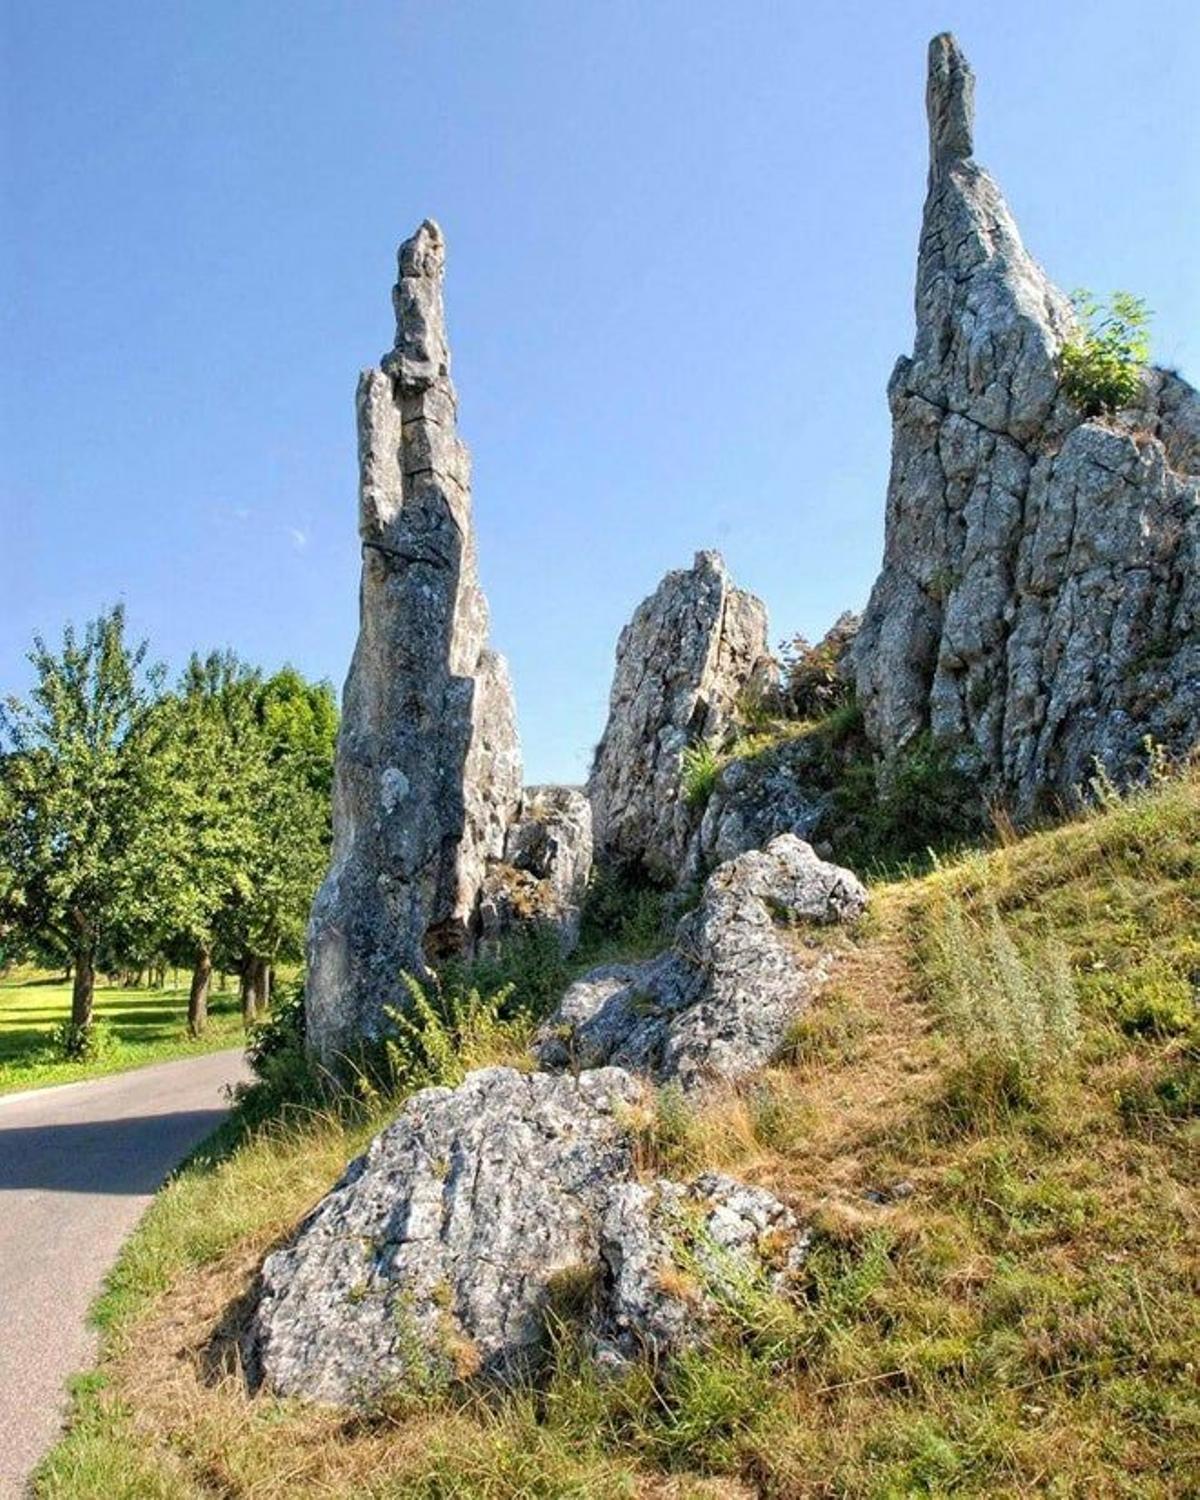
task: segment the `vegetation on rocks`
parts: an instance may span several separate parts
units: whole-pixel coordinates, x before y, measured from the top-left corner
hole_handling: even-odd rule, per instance
[[[1144,301],[1127,292],[1115,292],[1106,305],[1083,288],[1073,292],[1072,301],[1082,328],[1079,336],[1065,343],[1059,356],[1063,393],[1088,417],[1110,413],[1136,403],[1150,351],[1148,328],[1151,316]]]

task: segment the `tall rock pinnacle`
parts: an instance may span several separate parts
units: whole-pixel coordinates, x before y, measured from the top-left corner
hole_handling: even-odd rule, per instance
[[[359,527],[363,550],[359,636],[345,689],[336,761],[332,864],[315,901],[310,924],[306,1010],[309,1046],[326,1062],[379,1031],[385,1008],[399,999],[402,971],[421,975],[428,959],[471,948],[486,861],[502,854],[505,831],[520,804],[521,763],[512,693],[505,661],[487,649],[488,610],[477,576],[468,455],[456,432],[456,405],[443,312],[444,241],[439,226],[428,220],[399,248],[395,345],[378,366],[362,372],[357,393],[360,479]]]
[[[1070,303],[1029,256],[996,182],[973,159],[973,74],[953,37],[941,34],[930,44],[927,92],[931,164],[918,253],[914,355],[899,360],[889,384],[893,437],[883,564],[853,650],[858,695],[872,739],[889,755],[924,730],[973,752],[988,790],[1021,817],[1074,799],[1099,762],[1119,780],[1136,774],[1145,735],[1182,752],[1200,740],[1200,397],[1176,375],[1148,369],[1135,410],[1087,421],[1059,390],[1058,355],[1077,327]]]
[[[974,75],[954,36],[943,32],[932,39],[929,49],[926,104],[930,136],[930,164],[932,172],[943,163],[967,158],[973,155],[974,102]]]

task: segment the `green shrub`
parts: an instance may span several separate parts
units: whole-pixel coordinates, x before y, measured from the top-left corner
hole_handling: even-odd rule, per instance
[[[112,1053],[118,1043],[105,1023],[95,1020],[83,1026],[69,1020],[55,1027],[51,1034],[51,1049],[56,1060],[62,1061],[94,1063]]]
[[[394,1033],[383,1040],[389,1084],[396,1093],[432,1086],[457,1086],[469,1071],[497,1060],[504,1052],[515,1052],[527,1028],[520,1017],[503,1019],[513,992],[510,985],[486,995],[476,987],[464,988],[433,981],[425,985],[407,973],[401,977],[406,992],[404,1005],[384,1009]]]
[[[976,839],[984,828],[984,806],[964,748],[937,739],[926,730],[882,764],[866,756],[849,759],[842,767],[833,787],[834,805],[844,825],[833,838],[839,857],[858,871],[896,871]]]
[[[681,759],[681,786],[683,798],[688,807],[698,811],[703,809],[710,797],[721,769],[722,762],[714,746],[705,740],[684,749]]]
[[[801,719],[818,719],[851,702],[854,692],[852,681],[841,670],[858,625],[857,616],[847,613],[840,618],[822,640],[814,645],[801,634],[782,644],[781,651],[784,674],[784,693],[791,712]]]
[[[580,957],[590,957],[605,949],[616,949],[627,955],[645,953],[663,945],[665,905],[668,892],[642,869],[631,864],[605,863],[593,867],[583,905]]]
[[[1107,306],[1081,288],[1072,297],[1082,328],[1082,334],[1064,345],[1059,360],[1063,393],[1089,417],[1115,411],[1132,404],[1139,393],[1142,375],[1149,356],[1148,328],[1150,315],[1143,300],[1124,292],[1114,292]]]

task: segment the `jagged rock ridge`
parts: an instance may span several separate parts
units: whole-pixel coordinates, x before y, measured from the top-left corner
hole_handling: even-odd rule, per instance
[[[456,405],[443,312],[444,243],[437,225],[428,220],[399,250],[399,275],[393,295],[397,326],[395,346],[379,365],[361,374],[357,397],[360,475],[359,526],[363,550],[359,635],[344,694],[334,785],[334,839],[330,870],[315,900],[310,927],[306,1010],[309,1044],[326,1061],[380,1031],[383,1007],[396,1002],[401,971],[423,973],[427,957],[468,949],[487,863],[502,856],[506,831],[521,797],[521,761],[512,691],[505,661],[487,648],[488,610],[477,576],[468,455],[456,432]]]
[[[998,187],[973,158],[973,77],[952,36],[931,42],[927,94],[931,162],[918,259],[915,352],[898,362],[889,386],[894,431],[884,559],[853,653],[858,694],[871,737],[888,754],[922,730],[971,747],[986,787],[1024,818],[1046,803],[1071,802],[1098,760],[1119,780],[1135,773],[1146,734],[1177,752],[1200,740],[1200,464],[1197,460],[1200,399],[1177,375],[1149,370],[1139,408],[1107,420],[1084,420],[1060,393],[1056,357],[1075,327],[1071,306],[1028,255]]]

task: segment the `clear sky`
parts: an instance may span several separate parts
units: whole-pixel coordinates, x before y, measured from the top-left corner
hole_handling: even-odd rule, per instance
[[[343,681],[356,627],[354,380],[391,342],[395,245],[429,214],[448,235],[447,301],[462,432],[474,452],[476,517],[495,642],[514,668],[529,779],[579,779],[602,727],[616,633],[639,599],[702,546],[722,549],[737,580],[768,601],[774,637],[822,631],[841,609],[864,603],[880,556],[888,452],[887,375],[912,338],[911,288],[925,169],[923,57],[932,32],[954,29],[978,73],[976,154],[999,178],[1030,248],[1060,285],[1136,291],[1155,309],[1155,358],[1200,378],[1200,6],[1193,0],[854,1],[780,4],[757,0],[87,0],[0,0],[3,286],[0,690],[23,690],[28,639],[124,598],[132,625],[176,669],[192,649],[228,645],[252,661]]]

